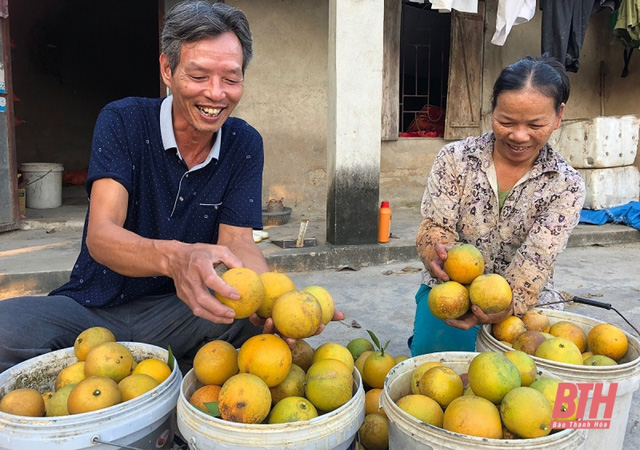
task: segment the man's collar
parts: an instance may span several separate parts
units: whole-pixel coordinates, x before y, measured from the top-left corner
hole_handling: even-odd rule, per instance
[[[179,158],[182,159],[177,144],[173,127],[172,118],[172,108],[173,98],[172,95],[165,97],[161,104],[160,119],[160,129],[164,150],[174,149]],[[216,137],[210,152],[204,162],[193,168],[194,169],[204,166],[210,162],[212,158],[219,159],[220,152],[222,128],[216,133]]]

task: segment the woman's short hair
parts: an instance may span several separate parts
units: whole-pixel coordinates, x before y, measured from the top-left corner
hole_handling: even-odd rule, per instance
[[[491,101],[491,109],[495,109],[497,97],[505,91],[519,91],[530,87],[553,99],[555,110],[559,111],[562,104],[567,102],[570,92],[570,81],[563,65],[556,59],[545,54],[536,58],[528,56],[504,68],[494,83]]]
[[[179,62],[182,44],[196,41],[210,37],[216,37],[224,33],[231,31],[237,36],[242,47],[243,55],[242,71],[244,72],[252,57],[252,37],[247,18],[242,11],[222,3],[209,4],[205,1],[186,1],[177,4],[167,13],[161,37],[161,49],[168,61],[173,74]]]

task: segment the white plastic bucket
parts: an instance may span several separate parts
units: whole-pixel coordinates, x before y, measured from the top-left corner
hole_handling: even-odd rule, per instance
[[[380,397],[380,405],[384,410],[389,420],[389,449],[396,449],[501,449],[568,449],[577,450],[585,448],[586,431],[576,429],[559,431],[544,437],[529,439],[490,439],[466,435],[449,431],[420,421],[399,408],[396,403],[400,398],[411,393],[411,377],[415,369],[426,362],[438,361],[449,367],[459,374],[466,373],[471,360],[480,353],[468,352],[442,352],[422,355],[402,361],[391,370],[385,380],[383,391]],[[552,376],[544,370],[539,370],[541,378]]]
[[[11,449],[22,450],[29,449],[48,450],[92,449],[110,450],[123,445],[139,449],[172,449],[175,426],[175,408],[182,376],[176,363],[174,369],[168,378],[152,390],[132,400],[93,412],[59,417],[24,417],[0,413],[0,449]],[[0,397],[16,388],[35,388],[41,392],[52,390],[56,375],[63,368],[77,361],[71,347],[30,359],[0,374]],[[130,350],[137,361],[147,358],[155,358],[167,361],[168,353],[165,349],[147,344],[123,342]]]
[[[177,405],[177,422],[179,431],[190,448],[199,450],[216,449],[271,449],[275,450],[288,449],[348,449],[355,439],[358,431],[364,420],[364,408],[365,398],[364,391],[359,373],[354,369],[353,397],[340,408],[307,421],[278,424],[248,424],[236,423],[209,416],[191,405],[188,401],[192,393],[203,385],[196,379],[193,369],[184,376]]]
[[[633,393],[640,388],[640,340],[625,332],[629,342],[629,348],[627,354],[617,366],[584,366],[562,363],[548,360],[533,356],[538,367],[547,370],[566,382],[577,383],[618,383],[617,390],[609,429],[590,429],[586,449],[622,449]],[[592,318],[564,311],[541,309],[549,319],[551,324],[561,321],[569,321],[581,327],[587,334],[592,327],[603,322]],[[476,345],[476,351],[495,351],[504,352],[511,349],[496,339],[492,336],[491,325],[484,325],[478,334]],[[588,415],[591,407],[591,393],[586,405],[585,414]]]
[[[62,179],[63,165],[56,163],[23,163],[18,167],[24,178],[26,193],[26,207],[36,209],[47,209],[60,207],[62,204]]]

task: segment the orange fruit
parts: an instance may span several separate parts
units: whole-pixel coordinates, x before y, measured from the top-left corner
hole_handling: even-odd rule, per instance
[[[376,388],[383,388],[385,379],[390,370],[395,366],[395,361],[391,355],[386,352],[374,352],[368,356],[364,362],[362,377],[365,382],[371,387]]]
[[[45,415],[45,402],[41,395],[37,390],[28,388],[20,388],[8,392],[0,401],[0,411],[4,413],[21,416],[32,417],[41,417]]]
[[[541,332],[533,330],[527,330],[516,337],[514,341],[510,344],[515,350],[519,350],[524,352],[530,355],[534,355],[537,348],[540,344],[546,340],[546,337]]]
[[[314,349],[305,340],[301,339],[296,339],[295,345],[291,348],[292,358],[292,363],[297,365],[301,368],[306,372],[311,365],[311,362],[313,357]]]
[[[550,328],[550,323],[549,319],[543,311],[534,309],[530,309],[521,317],[526,326],[527,330],[543,332],[549,332]]]
[[[477,277],[483,274],[484,270],[484,259],[480,251],[473,244],[456,244],[447,252],[447,256],[443,266],[444,270],[452,281],[456,281],[462,284],[469,284]]]
[[[283,382],[290,370],[292,362],[292,354],[286,342],[281,338],[273,334],[261,334],[249,338],[241,347],[238,353],[238,367],[240,372],[253,374],[259,377],[266,383],[268,387],[273,387]]]
[[[526,326],[522,320],[516,316],[510,316],[500,322],[492,325],[492,333],[495,338],[500,341],[505,341],[511,343],[513,343],[517,336],[527,331]]]
[[[271,407],[271,396],[269,388],[263,380],[257,376],[250,373],[240,373],[229,378],[222,386],[219,395],[218,408],[222,418],[229,421],[241,423],[253,424],[260,423],[267,417]]]
[[[273,305],[276,299],[288,291],[295,290],[295,284],[286,274],[274,272],[266,272],[259,275],[262,281],[265,289],[265,297],[261,305],[256,312],[259,317],[266,318],[272,317],[271,316]]]
[[[365,394],[365,415],[373,413],[380,413],[386,416],[384,410],[380,405],[380,396],[383,390],[379,388],[370,388]]]
[[[530,387],[537,390],[542,393],[550,404],[552,411],[554,410],[555,402],[561,380],[553,378],[542,378],[532,383]],[[553,418],[553,420],[576,420],[579,402],[579,397],[574,399],[573,415],[571,417]],[[569,406],[568,403],[563,403],[561,407],[561,411],[566,412]]]
[[[335,306],[334,305],[334,301],[332,296],[327,289],[320,286],[314,285],[310,285],[312,286],[307,286],[302,290],[311,294],[317,299],[320,304],[322,311],[322,317],[321,322],[326,325],[332,320],[334,313]]]
[[[505,395],[500,405],[500,413],[503,423],[507,429],[516,435],[523,438],[535,438],[548,435],[551,431],[552,409],[551,405],[544,395],[537,390],[529,387],[519,387],[514,389]]]
[[[363,422],[358,431],[361,445],[368,450],[383,450],[388,448],[389,444],[389,421],[383,414],[374,413],[365,416]]]
[[[512,297],[512,291],[510,286],[506,279],[498,274],[493,273],[491,274],[481,275],[474,279],[469,288],[469,297],[471,304],[479,306],[486,314],[491,314],[500,312],[506,310],[511,305]]]
[[[571,364],[582,365],[583,363],[582,354],[576,345],[570,340],[558,337],[556,337],[543,341],[536,350],[535,356],[541,358],[564,363]]]
[[[443,364],[439,362],[435,361],[430,361],[432,362],[427,362],[422,364],[415,369],[412,373],[411,380],[411,390],[412,394],[419,394],[419,388],[420,380],[426,371],[434,367],[439,366],[443,366]]]
[[[199,382],[205,385],[211,384],[220,386],[230,377],[238,373],[238,352],[230,343],[220,340],[214,340],[202,346],[197,352],[194,358],[193,367],[194,373]]]
[[[218,402],[221,386],[215,385],[204,385],[193,392],[189,399],[189,403],[194,406],[204,411],[208,411],[205,403]]]
[[[518,350],[513,350],[503,353],[517,368],[520,373],[521,382],[521,386],[529,386],[537,379],[537,368],[535,362],[528,353]]]
[[[121,380],[118,384],[122,397],[122,402],[127,401],[137,397],[153,389],[159,385],[157,380],[151,376],[143,373],[134,373]]]
[[[74,354],[79,361],[84,361],[89,351],[98,345],[107,342],[116,342],[116,339],[113,333],[108,329],[104,327],[92,327],[86,329],[79,334],[74,342],[73,349],[74,347]]]
[[[312,364],[322,359],[329,359],[331,358],[340,360],[351,370],[353,370],[355,362],[351,353],[345,346],[332,342],[327,342],[320,345],[315,351],[312,358]]]
[[[588,366],[610,366],[619,364],[611,358],[604,355],[593,355],[583,360],[583,365]]]
[[[366,351],[361,354],[357,359],[354,364],[354,365],[360,374],[361,378],[364,371],[364,364],[369,355],[370,355],[375,352],[372,350],[370,351]]]
[[[346,347],[351,353],[353,357],[354,361],[365,351],[374,351],[373,345],[368,339],[360,337],[353,339],[348,343]]]
[[[70,393],[76,385],[74,384],[69,384],[56,391],[53,397],[49,401],[46,407],[46,416],[48,417],[65,416],[70,414],[67,407],[68,399]]]
[[[304,397],[304,386],[306,378],[306,373],[299,366],[292,364],[289,372],[283,381],[279,384],[270,388],[272,399],[272,405],[274,405],[284,398],[293,396]]]
[[[462,396],[464,388],[462,380],[458,374],[450,368],[445,366],[436,366],[426,371],[421,378],[419,384],[419,393],[433,399],[444,409],[456,398]]]
[[[352,398],[353,388],[353,374],[343,362],[335,359],[324,359],[312,364],[306,374],[305,397],[311,401],[318,410],[325,412],[333,411],[346,403]]]
[[[398,407],[407,413],[421,421],[438,427],[442,427],[443,419],[443,411],[440,405],[436,401],[429,397],[424,395],[409,394],[402,397],[396,402]]]
[[[237,267],[228,270],[221,275],[221,279],[226,283],[237,290],[240,295],[240,299],[236,300],[228,298],[214,291],[215,297],[222,303],[232,308],[236,312],[235,319],[240,319],[249,317],[258,310],[265,298],[265,288],[260,275],[248,268],[242,267]]]
[[[428,305],[431,312],[434,316],[442,320],[458,318],[466,313],[470,307],[468,290],[463,285],[455,281],[448,281],[434,286],[429,293],[428,298]]]
[[[170,376],[171,370],[167,363],[158,359],[154,358],[150,358],[140,361],[133,369],[131,374],[145,374],[150,376],[156,380],[158,384],[162,383],[165,380]]]
[[[495,404],[499,404],[506,393],[517,387],[521,387],[521,380],[519,370],[504,354],[495,352],[483,352],[473,358],[469,366],[468,373],[468,383],[472,390],[477,396],[485,398]]]
[[[587,335],[581,327],[569,321],[558,321],[551,326],[549,332],[552,335],[556,337],[561,337],[570,340],[577,346],[581,353],[585,352],[587,349]]]
[[[94,347],[86,356],[84,369],[86,378],[97,375],[109,377],[117,383],[127,376],[131,374],[134,359],[129,349],[125,346],[116,342],[107,342]]]
[[[322,307],[316,298],[308,292],[300,290],[294,290],[281,295],[275,302],[272,309],[272,319],[277,330],[285,336],[296,339],[306,338],[314,335],[321,323],[322,319]]]
[[[452,401],[444,412],[442,428],[446,430],[463,434],[468,435],[492,439],[498,439],[502,437],[502,427],[500,415],[498,408],[491,402],[483,397],[475,396],[461,396]]]
[[[41,394],[45,405],[45,412],[46,410],[50,400],[53,396],[55,393],[55,391],[47,391]]]
[[[616,361],[620,361],[626,354],[628,349],[628,340],[626,334],[619,328],[611,324],[602,323],[595,326],[588,332],[588,345],[590,350],[596,355],[602,355],[607,356]]]
[[[286,397],[275,404],[270,413],[268,419],[268,424],[287,423],[310,420],[318,416],[318,412],[314,405],[306,398],[299,396],[294,396],[290,397]]]
[[[105,376],[98,375],[96,376],[89,376],[76,384],[69,394],[67,402],[67,407],[70,414],[77,414],[94,411],[112,406],[121,402],[122,396],[117,384],[113,379]]]
[[[85,374],[84,370],[85,362],[83,361],[78,361],[62,369],[58,374],[54,383],[54,388],[56,392],[63,387],[69,384],[75,384],[85,378]]]

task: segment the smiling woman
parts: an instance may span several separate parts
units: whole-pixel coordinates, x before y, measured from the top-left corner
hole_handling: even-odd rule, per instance
[[[525,58],[504,69],[494,84],[491,105],[492,131],[447,145],[439,153],[427,182],[421,209],[423,219],[417,235],[417,247],[425,268],[420,289],[416,295],[417,306],[413,337],[410,341],[412,355],[438,351],[473,351],[479,324],[499,322],[512,314],[522,315],[533,305],[560,300],[559,295],[553,288],[553,271],[557,255],[564,249],[572,229],[577,225],[585,194],[584,182],[579,175],[548,143],[551,133],[560,127],[569,91],[569,80],[563,66],[555,60],[544,56],[537,59]],[[462,318],[444,321],[434,318],[427,306],[427,297],[432,287],[449,279],[443,268],[449,250],[456,243],[474,244],[480,251],[485,261],[485,274],[498,273],[507,280],[513,292],[513,302],[506,311],[487,315],[475,305]]]

